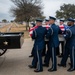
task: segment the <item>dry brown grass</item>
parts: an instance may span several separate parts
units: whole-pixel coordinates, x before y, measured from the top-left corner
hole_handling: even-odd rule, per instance
[[[11,32],[24,32],[24,37],[26,38],[30,38],[29,33],[29,31],[26,31],[26,29],[25,25],[24,25],[13,23],[10,24],[5,26],[1,28],[0,27],[0,32],[8,32],[6,31]],[[10,26],[11,26],[11,27],[10,28]]]

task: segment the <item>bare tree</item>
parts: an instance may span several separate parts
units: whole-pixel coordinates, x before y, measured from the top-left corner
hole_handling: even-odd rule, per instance
[[[42,17],[43,13],[42,10],[43,6],[42,5],[42,1],[40,0],[10,0],[17,6],[13,8],[11,8],[11,12],[14,14],[12,15],[16,17],[16,19],[14,20],[18,21],[22,21],[20,22],[25,21],[27,22],[26,28],[26,30],[29,25],[28,23],[32,18],[41,17]]]

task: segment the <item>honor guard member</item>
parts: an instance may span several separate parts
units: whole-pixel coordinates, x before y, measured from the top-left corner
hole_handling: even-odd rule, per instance
[[[59,35],[59,42],[60,40],[59,50],[58,50],[59,52],[59,56],[57,57],[62,57],[64,52],[64,48],[65,40],[62,34],[65,32],[66,28],[65,29],[66,25],[64,24],[64,20],[60,20],[60,25],[59,26],[62,32],[63,33]]]
[[[36,25],[39,27],[33,31],[32,38],[32,39],[36,40],[34,42],[34,56],[32,62],[32,64],[28,66],[31,68],[37,68],[37,69],[33,71],[35,72],[42,72],[43,71],[42,60],[42,53],[44,46],[45,43],[44,38],[46,34],[46,28],[42,27],[42,20],[40,19],[36,19]]]
[[[45,44],[42,54],[42,56],[45,56],[46,52],[46,49],[48,49],[49,45],[48,47],[49,44],[48,45],[49,40],[45,38]],[[44,27],[48,30],[50,26],[49,25],[49,19],[45,19],[45,25],[42,27]],[[46,46],[47,46],[47,47],[46,47]]]
[[[68,57],[70,53],[70,59],[71,65],[69,69],[66,71],[69,71],[70,72],[75,70],[75,29],[74,20],[72,19],[68,19],[68,24],[69,28],[66,30],[66,34],[64,36],[66,40],[65,49],[65,51],[62,59],[59,65],[58,63],[58,66],[62,67],[66,67],[66,62],[68,58]]]
[[[34,55],[34,48],[33,46],[31,53],[32,54],[28,57],[33,57]],[[36,24],[35,23],[31,23],[33,28],[34,27],[35,27]]]
[[[30,23],[33,25],[34,28],[36,24],[34,23]]]
[[[59,45],[59,41],[58,36],[59,31],[61,31],[59,27],[55,25],[55,22],[56,18],[50,16],[50,18],[49,22],[51,26],[48,31],[46,37],[48,40],[49,38],[49,50],[48,50],[46,55],[44,64],[42,65],[48,67],[49,65],[49,61],[51,57],[52,63],[52,67],[49,69],[47,70],[50,72],[56,71],[57,69],[57,65],[56,52],[56,47],[60,46]]]

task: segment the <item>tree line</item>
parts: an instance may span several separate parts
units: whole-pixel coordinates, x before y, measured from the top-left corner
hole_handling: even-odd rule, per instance
[[[23,22],[23,21],[27,22],[27,26],[28,26],[28,22],[33,21],[37,18],[42,18],[43,19],[46,17],[44,16],[43,15],[43,11],[41,10],[45,7],[42,6],[44,6],[42,2],[42,0],[11,0],[15,5],[15,7],[11,7],[11,10],[10,8],[11,13],[13,13],[14,18],[15,16],[15,21],[18,22]],[[65,4],[61,5],[59,10],[56,11],[56,17],[59,19],[63,18],[64,19],[71,18],[75,18],[75,5],[73,4]],[[50,8],[49,7],[49,9],[50,9]]]

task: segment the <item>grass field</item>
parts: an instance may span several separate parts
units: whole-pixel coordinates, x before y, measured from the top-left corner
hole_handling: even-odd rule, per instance
[[[26,31],[26,29],[25,25],[15,23],[11,23],[7,25],[1,28],[0,27],[0,32],[24,32],[24,37],[26,38],[30,38],[29,33],[29,31]]]

